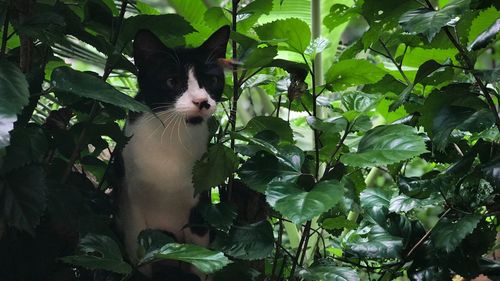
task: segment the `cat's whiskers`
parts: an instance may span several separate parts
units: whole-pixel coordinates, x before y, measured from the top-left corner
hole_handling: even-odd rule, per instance
[[[193,156],[191,151],[187,148],[182,140],[182,135],[181,137],[180,130],[181,124],[180,124],[179,125],[177,129],[178,135],[178,139],[180,143],[186,152],[191,156]],[[185,124],[186,122],[185,116],[182,116],[179,123],[182,123],[186,126]]]
[[[158,129],[162,127],[163,127],[165,131],[168,128],[165,125],[165,123],[169,120],[170,120],[174,117],[175,113],[176,112],[168,112],[167,114],[163,114],[167,116],[164,120],[161,120],[160,118],[161,125],[158,125],[157,127],[150,136],[147,137],[147,140],[151,138],[155,134]]]
[[[167,131],[171,124],[174,124],[174,121],[177,119],[178,115],[179,114],[173,113],[170,119],[168,120],[170,120],[166,127],[165,127],[163,131],[160,139],[160,143],[163,144],[163,137],[164,135]],[[173,126],[172,129],[174,128]]]

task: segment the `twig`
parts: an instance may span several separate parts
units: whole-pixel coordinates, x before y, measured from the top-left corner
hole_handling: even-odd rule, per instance
[[[4,56],[6,53],[7,42],[9,38],[7,34],[8,34],[8,29],[10,17],[10,5],[8,4],[6,8],[6,10],[4,18],[3,27],[2,40],[0,52],[0,56]]]
[[[439,218],[437,223],[422,236],[422,237],[411,249],[406,256],[407,258],[410,257],[413,252],[426,240],[433,230],[443,217],[444,217],[449,213],[451,209],[449,207]]]
[[[290,271],[290,277],[293,278],[296,269],[299,264],[299,261],[302,251],[303,246],[307,247],[307,244],[304,243],[308,237],[309,231],[311,227],[311,220],[307,221],[303,231],[301,239],[298,246],[296,254],[293,259],[292,267]]]
[[[395,65],[405,81],[406,81],[407,85],[412,85],[412,83],[408,78],[404,72],[401,65],[398,64],[395,59],[391,54],[390,51],[385,44],[380,38],[379,41],[382,46],[387,54],[388,57],[393,63]]]
[[[273,264],[271,272],[271,280],[274,280],[276,267],[279,254],[279,250],[282,243],[283,230],[284,230],[283,222],[280,220],[278,220],[279,225],[278,236],[278,240],[274,243],[276,243],[275,254],[273,261]]]

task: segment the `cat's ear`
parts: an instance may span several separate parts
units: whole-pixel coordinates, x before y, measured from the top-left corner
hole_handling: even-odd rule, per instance
[[[139,69],[145,65],[147,58],[155,54],[168,51],[168,49],[160,40],[155,34],[148,30],[139,30],[136,35],[133,44],[133,51],[134,61],[136,65]]]
[[[201,48],[207,51],[210,57],[215,58],[225,58],[226,53],[226,49],[229,38],[230,33],[230,29],[229,25],[225,25],[220,28],[211,35],[200,47]]]

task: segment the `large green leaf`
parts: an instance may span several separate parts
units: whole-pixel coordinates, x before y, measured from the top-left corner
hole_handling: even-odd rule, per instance
[[[275,133],[279,136],[282,141],[293,142],[293,132],[291,128],[289,123],[282,119],[277,117],[267,116],[258,116],[251,119],[243,130],[243,132],[251,134],[255,136],[256,134],[267,130],[271,131]]]
[[[278,158],[265,151],[260,151],[244,163],[239,169],[238,173],[241,178],[251,189],[264,193],[268,185],[273,181],[288,182],[295,182],[302,173],[291,167],[280,162]]]
[[[493,7],[489,7],[488,9],[482,10],[479,13],[476,17],[472,22],[469,30],[468,39],[468,44],[472,45],[471,43],[475,40],[483,33],[491,27],[492,27],[495,22],[500,16],[500,11]]]
[[[277,43],[281,42],[285,43],[288,49],[300,53],[304,53],[311,41],[311,34],[310,29],[306,22],[295,18],[289,18],[291,19],[278,20],[258,26],[254,28],[260,39],[263,40]]]
[[[221,252],[215,252],[196,245],[186,244],[169,243],[160,248],[146,253],[143,259],[138,264],[144,264],[162,260],[176,260],[189,263],[193,265],[202,272],[208,274],[213,273],[221,269],[225,266],[232,262]]]
[[[450,220],[444,219],[437,224],[434,228],[431,235],[431,239],[436,247],[445,251],[450,252],[454,250],[466,236],[473,232],[476,227],[482,218],[480,215],[474,214],[468,214],[463,217],[455,222]]]
[[[454,24],[454,19],[468,9],[470,4],[470,0],[456,0],[439,10],[434,10],[427,8],[422,8],[410,11],[401,16],[400,21],[399,21],[403,28],[408,32],[420,34],[421,33],[425,35],[429,42],[433,39],[438,32],[445,26]]]
[[[1,167],[1,172],[7,172],[31,163],[41,163],[44,156],[48,148],[48,145],[46,137],[41,128],[35,127],[28,127],[26,128],[17,128],[11,132],[11,144],[7,147],[3,165]]]
[[[387,216],[391,198],[392,196],[392,192],[381,188],[366,188],[360,195],[360,199],[361,205],[363,209],[370,218],[375,222],[382,226],[385,226],[386,216]]]
[[[252,260],[263,259],[269,256],[272,252],[274,248],[273,226],[266,220],[252,224],[241,226],[233,226],[226,238],[224,236],[219,240],[223,240],[220,246],[223,252],[230,256],[240,259],[247,260]]]
[[[195,31],[189,22],[188,22],[182,17],[176,14],[165,14],[163,15],[140,15],[129,17],[125,19],[119,36],[119,40],[117,46],[118,50],[119,50],[133,39],[138,31],[142,29],[147,29],[155,33],[167,46],[172,47],[184,44],[184,36]],[[197,18],[202,20],[204,19],[197,14]],[[182,1],[185,2],[192,2],[190,1]],[[168,26],[168,28],[164,27]]]
[[[238,31],[248,31],[259,19],[262,15],[267,14],[273,9],[273,1],[267,0],[255,0],[250,2],[242,8],[238,10],[238,16],[242,18],[238,22]]]
[[[363,137],[360,142],[356,153],[349,153],[342,156],[341,161],[346,164],[361,167],[371,167],[394,163],[409,159],[419,155],[427,151],[425,145],[423,138],[416,133],[415,129],[409,126],[396,124],[398,125],[385,125],[376,127],[368,131]]]
[[[340,267],[334,264],[319,264],[313,265],[307,269],[303,269],[298,272],[298,275],[308,281],[359,281],[360,279],[357,273],[354,269],[344,267]]]
[[[195,191],[198,192],[204,191],[223,183],[238,167],[238,158],[230,148],[220,143],[211,146],[201,159],[196,162],[193,168],[193,180]]]
[[[378,226],[374,226],[365,238],[359,238],[355,240],[347,242],[347,245],[350,251],[354,254],[360,257],[377,258],[400,258],[403,248],[403,238],[393,236],[386,232],[382,227]]]
[[[24,75],[17,66],[4,59],[0,59],[0,149],[8,145],[9,141],[9,131],[13,129],[13,124],[17,118],[16,116],[24,106],[28,104],[28,99],[29,95],[28,84]]]
[[[88,234],[80,240],[79,247],[82,254],[78,255],[69,256],[61,258],[63,262],[93,270],[98,269],[110,271],[122,274],[128,274],[132,271],[132,267],[123,260],[119,246],[114,240],[107,236],[95,234]]]
[[[0,208],[3,218],[7,224],[21,230],[34,234],[34,229],[39,223],[42,215],[46,207],[46,195],[45,174],[43,168],[37,165],[29,165],[13,171],[4,175],[0,173]]]
[[[386,74],[384,70],[366,60],[350,59],[334,63],[325,74],[325,82],[330,85],[333,90],[343,90],[351,86],[376,83],[381,80],[384,76]]]
[[[311,219],[327,211],[336,205],[342,198],[344,192],[343,185],[335,180],[330,181],[322,181],[316,184],[311,191],[307,192],[302,189],[297,185],[292,183],[288,183],[276,182],[271,184],[266,191],[266,199],[269,204],[283,215],[293,221],[294,223],[299,224]]]
[[[218,204],[208,204],[202,205],[200,211],[202,215],[206,222],[217,229],[228,232],[233,222],[237,215],[235,208],[232,204],[225,202],[221,202]]]
[[[147,106],[120,92],[113,87],[97,77],[92,75],[74,70],[68,67],[59,67],[53,71],[51,78],[51,83],[54,91],[68,92],[78,96],[88,98],[107,103],[137,112],[141,112],[150,111]]]

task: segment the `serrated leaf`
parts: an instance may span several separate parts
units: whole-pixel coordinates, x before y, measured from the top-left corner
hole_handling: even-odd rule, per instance
[[[296,224],[302,223],[329,210],[341,200],[344,192],[343,185],[335,180],[330,181],[322,181],[318,183],[308,192],[301,189],[298,185],[291,183],[285,183],[277,182],[270,184],[266,191],[266,201],[276,210]]]
[[[419,155],[427,151],[425,145],[423,138],[416,133],[415,129],[409,126],[397,124],[398,125],[385,125],[376,127],[368,131],[361,139],[356,153],[350,153],[342,155],[341,160],[344,164],[361,167],[371,167],[394,163],[406,160]]]
[[[273,181],[288,182],[295,182],[302,173],[287,165],[280,162],[278,158],[267,152],[261,151],[256,154],[245,162],[238,171],[238,173],[243,181],[247,185],[252,189],[262,193],[264,193],[268,185]]]
[[[146,112],[151,110],[147,106],[120,92],[110,85],[97,77],[83,72],[80,72],[64,66],[56,69],[52,72],[51,83],[54,91],[58,91],[70,93],[78,96],[92,99],[127,109],[137,112]]]
[[[332,65],[325,75],[325,80],[327,84],[330,84],[332,89],[336,91],[343,90],[351,86],[376,83],[381,80],[384,76],[386,74],[384,70],[366,60],[352,59],[340,61]],[[352,70],[356,68],[356,72]]]
[[[304,53],[304,52],[310,43],[311,39],[311,34],[310,29],[307,23],[297,18],[288,18],[290,19],[278,20],[255,27],[254,29],[261,40],[273,42],[283,42],[287,47],[287,49],[300,53]]]
[[[455,0],[439,10],[433,10],[429,8],[421,8],[409,11],[402,15],[399,21],[405,31],[412,33],[424,34],[430,43],[435,36],[440,31],[442,27],[450,25],[451,26],[456,23],[456,17],[460,16],[465,10],[469,8],[470,0]]]
[[[238,10],[239,21],[238,22],[238,30],[245,32],[255,25],[261,16],[265,14],[268,15],[273,8],[273,1],[265,0],[255,0],[250,2],[245,6]]]
[[[216,186],[223,183],[237,168],[239,163],[238,158],[230,148],[220,143],[209,147],[208,151],[203,155],[201,159],[196,162],[193,168],[193,182],[195,191],[200,192]]]
[[[500,18],[499,18],[487,29],[482,33],[470,44],[469,49],[473,50],[474,51],[478,50],[487,46],[493,41],[500,30]]]
[[[17,66],[4,59],[0,59],[0,149],[8,145],[9,143],[9,133],[13,128],[13,124],[17,118],[17,115],[24,106],[28,104],[28,99],[29,95],[28,84],[24,75]]]
[[[88,234],[80,240],[79,247],[83,255],[74,255],[61,258],[63,262],[93,270],[98,269],[110,271],[122,274],[128,274],[132,271],[132,267],[123,260],[119,246],[114,240],[107,236],[95,234]]]
[[[220,245],[223,252],[230,256],[240,259],[247,260],[252,260],[263,259],[269,256],[272,252],[274,248],[274,239],[272,225],[266,220],[257,223],[241,226],[233,226],[230,231],[227,237],[223,237],[222,245]]]
[[[339,267],[334,264],[320,264],[316,265],[312,265],[310,268],[300,270],[298,273],[299,276],[308,281],[359,281],[360,279],[357,273],[354,269],[343,267]]]
[[[346,5],[337,3],[331,6],[329,14],[324,17],[323,22],[323,23],[330,31],[342,24],[345,23],[350,20],[352,16],[356,15],[356,10]]]
[[[289,123],[282,119],[277,117],[265,116],[258,116],[251,119],[247,124],[243,130],[243,132],[251,134],[254,136],[258,133],[262,132],[267,130],[272,131],[277,134],[280,138],[280,140],[288,142],[293,142],[293,132],[291,128]]]
[[[196,245],[187,244],[169,243],[156,250],[146,253],[143,259],[138,264],[144,264],[162,260],[176,260],[189,263],[193,265],[202,272],[208,274],[218,271],[231,262],[223,253],[212,251]]]
[[[389,211],[392,212],[398,213],[405,212],[405,213],[411,211],[411,210],[420,206],[420,204],[418,200],[414,198],[409,197],[403,194],[397,196],[392,198],[390,202]]]
[[[45,174],[43,168],[37,165],[29,165],[5,174],[0,174],[0,209],[2,212],[2,216],[7,225],[14,227],[19,230],[25,231],[34,234],[34,229],[39,223],[41,217],[46,207],[46,195]]]
[[[382,227],[378,226],[374,226],[370,231],[365,239],[361,239],[348,242],[347,245],[350,251],[354,254],[360,257],[377,258],[400,258],[403,248],[403,238],[393,236],[386,232]]]
[[[382,96],[375,94],[370,94],[364,93],[360,91],[354,91],[350,92],[346,92],[342,94],[341,100],[342,104],[346,111],[354,111],[360,113],[366,112],[374,108],[380,100]]]
[[[433,135],[432,139],[438,150],[443,151],[448,143],[448,139],[452,131],[457,128],[465,131],[478,132],[482,131],[492,126],[495,122],[493,114],[488,109],[484,109],[477,111],[473,108],[458,106],[444,106],[437,114],[433,122],[432,129]]]
[[[327,38],[319,37],[318,37],[311,42],[305,51],[305,54],[309,55],[314,58],[317,54],[321,53],[327,48],[330,46],[330,42]]]
[[[31,126],[33,127],[19,128],[11,132],[11,144],[6,149],[6,154],[4,159],[4,163],[1,167],[1,172],[7,172],[21,167],[27,164],[34,163],[41,163],[42,160],[48,148],[47,138],[41,128]]]
[[[139,247],[137,251],[137,255],[138,259],[142,259],[144,257],[145,253],[157,250],[164,246],[166,244],[175,242],[174,238],[168,235],[161,230],[151,229],[147,229],[140,232],[137,238],[137,240]]]
[[[265,66],[272,62],[274,57],[278,54],[277,46],[271,46],[261,47],[255,46],[246,52],[243,56],[242,61],[246,68],[255,68]]]
[[[392,192],[381,188],[366,188],[360,195],[360,200],[361,206],[366,213],[373,221],[382,226],[385,226],[386,217],[388,213],[388,209],[390,204],[390,200],[392,196]]]
[[[431,235],[431,239],[436,247],[443,250],[447,252],[453,251],[468,234],[472,233],[482,218],[480,215],[474,214],[468,214],[463,217],[456,222],[444,219],[439,222],[434,228]]]
[[[217,229],[224,231],[228,231],[237,215],[236,211],[233,205],[229,203],[225,202],[220,202],[222,203],[216,204],[204,205],[200,210],[201,213],[206,222]]]

